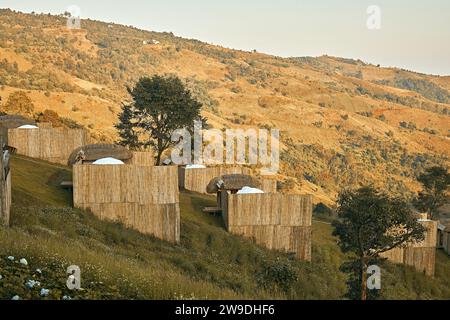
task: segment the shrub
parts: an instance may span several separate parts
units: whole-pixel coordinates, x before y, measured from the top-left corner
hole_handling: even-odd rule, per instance
[[[11,114],[19,114],[31,116],[34,112],[34,105],[31,100],[25,92],[21,91],[17,91],[10,94],[6,103],[2,111]]]
[[[292,265],[287,261],[282,261],[279,259],[273,262],[264,262],[262,269],[258,275],[258,283],[263,287],[269,288],[274,285],[282,290],[287,293],[292,287],[294,283],[298,280],[298,276],[296,271]]]

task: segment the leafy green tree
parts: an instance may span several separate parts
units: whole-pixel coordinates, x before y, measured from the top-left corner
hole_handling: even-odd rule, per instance
[[[191,92],[186,88],[178,77],[170,76],[165,77],[156,75],[150,78],[146,77],[142,78],[138,81],[133,89],[128,88],[128,91],[131,96],[133,101],[129,104],[123,105],[122,110],[119,116],[119,122],[116,126],[119,132],[121,139],[121,143],[132,148],[144,148],[151,147],[155,150],[156,156],[156,165],[160,165],[163,152],[175,144],[171,140],[171,134],[177,129],[192,127],[194,120],[201,119],[200,112],[202,105],[192,97]]]
[[[423,190],[419,194],[417,198],[414,202],[415,206],[420,210],[427,212],[431,219],[435,218],[437,213],[437,209],[449,201],[448,194],[450,190],[450,175],[445,167],[434,166],[429,168],[422,174],[418,177],[418,181],[423,185]]]
[[[131,105],[122,105],[122,111],[119,115],[119,123],[115,125],[116,129],[118,130],[120,139],[119,142],[120,145],[128,146],[130,149],[135,150],[140,149],[141,145],[139,141],[138,133],[134,129],[135,125],[137,122],[133,120],[135,116],[135,113]]]
[[[359,286],[353,288],[349,286],[349,290],[356,290],[361,300],[366,300],[367,296],[366,282],[368,278],[366,274],[369,262],[379,259],[379,255],[382,253],[410,242],[423,240],[425,228],[419,223],[407,203],[403,199],[390,197],[377,191],[370,187],[364,187],[354,191],[344,191],[339,194],[337,214],[339,219],[333,222],[335,229],[332,234],[339,238],[339,245],[343,253],[352,253],[358,261],[358,268],[349,268],[348,271],[354,273],[350,276],[359,281]]]

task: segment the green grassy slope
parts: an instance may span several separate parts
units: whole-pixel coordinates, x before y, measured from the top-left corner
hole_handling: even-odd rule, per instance
[[[48,298],[61,299],[64,294],[76,298],[119,299],[164,299],[199,298],[252,299],[256,298],[275,299],[340,299],[345,291],[345,277],[338,269],[344,258],[331,235],[331,225],[318,221],[313,224],[313,263],[297,261],[289,255],[267,250],[239,237],[232,236],[225,231],[220,217],[203,214],[200,209],[206,205],[213,205],[214,198],[182,192],[180,199],[181,215],[181,245],[173,245],[125,228],[118,224],[103,222],[86,212],[70,208],[70,194],[58,187],[59,182],[70,177],[70,169],[21,157],[14,157],[12,161],[13,183],[13,202],[11,228],[0,230],[0,299],[9,299],[15,295],[25,298],[38,299],[40,287],[51,289]],[[382,282],[382,297],[387,298],[416,299],[421,298],[450,298],[450,259],[440,252],[438,253],[435,280],[415,272],[410,268],[387,264],[383,267]],[[66,268],[73,264],[81,266],[83,291],[74,292],[66,289]],[[40,280],[41,286],[29,289],[24,285],[28,279]],[[24,266],[16,261],[24,256],[30,265]],[[10,255],[16,257],[14,262],[7,259]],[[36,272],[37,267],[42,270],[42,274]]]

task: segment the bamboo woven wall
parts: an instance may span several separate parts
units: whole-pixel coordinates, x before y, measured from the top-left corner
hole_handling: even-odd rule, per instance
[[[128,162],[127,160],[127,164],[134,165],[149,166],[153,166],[154,164],[154,157],[152,152],[142,152],[132,151],[133,156]]]
[[[164,167],[125,165],[83,165],[73,166],[73,177],[74,205],[79,208],[90,210],[101,219],[121,222],[126,226],[147,234],[151,234],[164,240],[172,242],[180,242],[180,220],[178,183],[176,167],[170,166]]]
[[[220,197],[224,221],[228,231],[232,233],[253,239],[257,243],[271,249],[289,252],[294,252],[299,259],[311,261],[311,234],[312,212],[312,197],[308,195],[298,195],[272,194],[267,193],[261,194],[231,194],[222,190]]]
[[[450,254],[450,230],[445,230],[445,232],[443,232],[443,249],[449,256]]]
[[[24,155],[29,157],[36,158],[55,163],[66,165],[70,154],[75,149],[88,143],[88,136],[86,131],[81,129],[51,128],[41,128],[37,129],[12,129],[8,130],[9,146],[16,148],[18,154]]]
[[[423,221],[420,223],[426,227],[425,239],[421,242],[409,244],[408,246],[401,248],[395,248],[380,255],[385,258],[386,258],[392,262],[412,266],[418,271],[424,273],[429,276],[434,276],[435,268],[435,256],[437,237],[437,222],[429,220],[430,221]]]
[[[206,187],[209,182],[214,178],[222,175],[231,174],[250,174],[250,169],[242,167],[224,167],[218,166],[214,167],[191,169],[187,169],[183,167],[178,167],[179,177],[179,188],[199,193],[206,194]]]
[[[261,178],[260,180],[261,182],[261,189],[266,193],[276,193],[277,191],[277,181],[274,179]]]

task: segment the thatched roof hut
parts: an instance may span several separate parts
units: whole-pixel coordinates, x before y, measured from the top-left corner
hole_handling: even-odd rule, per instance
[[[130,160],[133,156],[131,151],[122,146],[111,144],[93,144],[80,147],[74,150],[69,157],[68,164],[73,165],[79,162],[80,160],[84,162],[93,162],[100,159],[105,158],[112,158],[123,161]]]
[[[223,175],[219,177],[213,178],[207,185],[206,189],[208,193],[216,193],[220,190],[229,190],[233,192],[237,191],[241,189],[245,186],[256,188],[260,188],[260,182],[255,178],[249,175],[239,174],[231,174],[227,175]]]
[[[27,118],[21,115],[2,115],[4,116],[0,116],[0,126],[9,129],[14,129],[24,125],[36,125],[36,123],[33,119]]]

